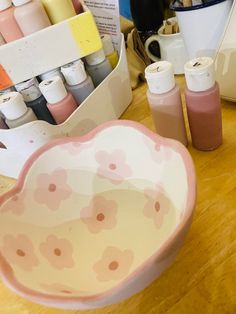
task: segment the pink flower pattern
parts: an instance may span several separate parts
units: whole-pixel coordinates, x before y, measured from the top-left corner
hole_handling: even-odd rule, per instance
[[[72,245],[69,240],[62,238],[60,238],[60,239],[53,235],[49,235],[51,236],[48,236],[45,242],[40,244],[40,251],[43,256],[47,259],[51,266],[55,268],[60,270],[64,268],[72,268],[74,265],[73,256],[72,258],[73,253],[73,249]]]
[[[144,208],[143,213],[146,217],[152,219],[154,223],[158,229],[162,226],[164,220],[164,216],[169,212],[171,205],[171,203],[169,199],[162,190],[161,188],[157,188],[157,190],[154,190],[148,189],[144,191],[145,195],[148,200]]]
[[[97,233],[101,231],[106,229],[107,230],[111,229],[115,227],[117,222],[116,220],[117,208],[117,203],[113,200],[108,200],[103,197],[99,196],[95,196],[91,201],[88,207],[82,208],[80,214],[82,222],[86,224],[90,232],[95,233]]]
[[[118,248],[114,247],[107,247],[104,251],[101,259],[95,264],[93,268],[97,275],[97,279],[100,281],[120,280],[124,278],[124,277],[128,275],[133,262],[134,256],[133,252],[130,250],[123,250],[123,251]]]
[[[0,211],[3,212],[10,212],[15,215],[17,215],[19,216],[23,214],[25,209],[25,197],[26,191],[21,192],[23,193],[17,194],[16,194],[12,197],[6,202],[1,206]]]
[[[47,205],[52,211],[58,209],[62,201],[68,199],[72,192],[71,187],[67,183],[67,172],[62,169],[56,169],[50,174],[44,173],[40,174],[37,178],[37,187],[34,195],[35,199],[38,203]]]
[[[73,155],[77,155],[80,151],[81,143],[79,142],[71,142],[64,144],[59,147],[63,150],[66,150],[69,154]]]
[[[3,241],[3,246],[1,249],[1,253],[6,259],[9,263],[10,264],[12,264],[16,265],[25,271],[29,272],[32,271],[34,267],[35,267],[39,264],[36,256],[34,252],[34,248],[32,243],[31,241],[26,235],[22,234],[15,236],[8,234],[4,236]]]
[[[130,168],[126,162],[126,158],[125,153],[121,150],[114,150],[113,152],[109,153],[105,151],[100,151],[96,153],[95,158],[99,165],[99,167],[97,173],[101,177],[109,179],[112,183],[117,184],[121,183],[123,180],[130,176],[131,176],[132,172]]]
[[[156,143],[151,141],[145,137],[143,139],[146,145],[149,149],[151,157],[154,162],[159,163],[166,162],[171,159],[172,155],[172,153],[171,149],[160,142]]]

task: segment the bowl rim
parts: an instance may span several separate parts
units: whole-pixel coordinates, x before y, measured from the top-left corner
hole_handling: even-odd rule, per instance
[[[47,294],[33,290],[22,285],[15,277],[12,269],[0,252],[0,277],[8,287],[19,295],[29,300],[49,305],[51,303],[55,306],[62,303],[66,306],[71,303],[85,304],[89,304],[89,302],[101,301],[113,296],[114,294],[118,293],[131,282],[140,274],[155,263],[157,260],[161,260],[172,246],[179,234],[181,234],[187,223],[191,218],[194,210],[196,199],[196,180],[194,164],[190,154],[185,146],[176,140],[161,137],[140,123],[129,120],[111,120],[98,126],[88,133],[82,136],[72,137],[68,137],[56,139],[42,146],[29,157],[22,169],[16,183],[13,188],[0,196],[0,207],[5,201],[21,191],[22,189],[29,170],[35,161],[48,150],[58,145],[73,142],[78,142],[82,143],[93,140],[95,136],[105,129],[116,126],[126,127],[130,127],[135,129],[149,138],[151,138],[154,142],[171,148],[180,154],[185,166],[187,176],[187,180],[189,189],[185,208],[180,222],[167,240],[163,243],[159,249],[155,252],[133,271],[116,285],[109,289],[100,293],[82,296],[60,296],[51,294]]]

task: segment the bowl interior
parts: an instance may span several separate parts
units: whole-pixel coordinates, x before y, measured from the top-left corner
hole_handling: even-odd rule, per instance
[[[59,142],[42,152],[27,166],[21,183],[12,195],[5,199],[0,208],[0,252],[6,263],[10,266],[16,281],[26,288],[48,295],[59,296],[89,296],[106,292],[119,284],[136,270],[163,245],[177,227],[185,210],[189,191],[186,166],[181,153],[170,142],[158,137],[154,139],[135,128],[116,125],[101,130],[90,138],[67,140]]]

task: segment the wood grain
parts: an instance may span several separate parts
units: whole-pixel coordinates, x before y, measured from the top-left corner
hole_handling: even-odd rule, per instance
[[[201,152],[194,149],[190,144],[188,148],[195,163],[198,185],[198,195],[195,214],[192,226],[186,240],[173,265],[156,280],[153,284],[137,295],[121,303],[106,308],[87,311],[64,311],[46,308],[29,302],[17,296],[0,283],[0,312],[4,314],[61,314],[65,313],[78,314],[159,314],[163,313],[172,314],[189,314],[193,313],[202,314],[213,314],[236,313],[236,198],[235,194],[236,188],[236,104],[222,100],[224,142],[222,146],[213,152]],[[154,130],[149,108],[146,99],[146,85],[144,84],[133,92],[134,97],[132,103],[123,115],[122,119],[129,119],[137,121]],[[4,192],[15,184],[12,179],[0,177],[0,192]],[[183,92],[184,84],[184,78],[180,75],[177,80]]]

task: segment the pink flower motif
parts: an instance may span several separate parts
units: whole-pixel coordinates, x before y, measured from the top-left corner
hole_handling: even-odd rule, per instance
[[[16,236],[10,235],[5,235],[3,239],[3,247],[1,248],[1,252],[4,257],[5,257],[9,264],[14,264],[26,271],[32,271],[32,269],[38,265],[38,260],[34,252],[34,248],[32,242],[26,235],[20,234]]]
[[[79,142],[71,142],[64,144],[59,147],[63,150],[66,150],[69,154],[74,155],[76,155],[80,153],[80,151],[81,143]]]
[[[25,191],[23,192],[15,195],[2,205],[0,209],[1,212],[11,212],[12,214],[20,216],[21,215],[24,213],[25,205]]]
[[[45,242],[40,244],[40,251],[43,256],[48,260],[52,267],[59,269],[68,268],[72,268],[74,265],[73,257],[72,256],[73,252],[73,248],[72,245],[67,239],[61,238],[60,239],[53,235],[49,235],[51,236],[48,236]]]
[[[63,200],[65,200],[71,195],[72,191],[71,187],[66,183],[67,178],[67,174],[65,170],[61,169],[57,169],[50,174],[44,173],[40,174],[37,178],[37,187],[34,195],[35,199],[38,203],[47,205],[51,210],[55,210],[59,208],[60,204]]]
[[[105,152],[106,151],[101,151],[97,152],[95,156],[96,160],[99,164],[98,172],[97,172],[99,176],[103,177],[108,179],[115,184],[118,184],[122,182],[125,178],[129,177],[132,173],[132,172],[130,168],[126,163],[126,158],[125,153],[121,150],[115,150],[111,153]]]
[[[148,189],[144,191],[145,195],[148,200],[144,208],[143,213],[146,217],[152,219],[158,229],[161,227],[164,220],[164,216],[168,213],[171,207],[171,203],[169,198],[165,195],[161,188],[157,188],[157,190],[154,190]]]
[[[125,250],[123,251],[115,247],[107,247],[103,253],[102,258],[95,264],[93,268],[94,270],[97,274],[97,279],[100,281],[120,280],[122,279],[129,274],[130,269],[134,258],[134,253],[130,250]]]
[[[163,145],[160,141],[160,143],[151,142],[148,138],[148,141],[146,137],[143,138],[146,145],[149,149],[151,157],[154,162],[159,163],[165,162],[171,159],[172,153],[171,149],[167,146]]]
[[[88,207],[83,208],[80,213],[82,222],[86,224],[91,233],[97,233],[101,231],[102,230],[106,229],[108,230],[113,228],[116,226],[116,222],[117,206],[116,202],[112,200],[108,200],[103,197],[99,196],[95,196],[91,201]]]
[[[66,295],[70,296],[71,295],[80,295],[88,292],[84,291],[79,291],[72,288],[66,285],[58,283],[54,283],[52,284],[40,284],[41,287],[48,293],[56,294],[60,294],[65,296]]]

